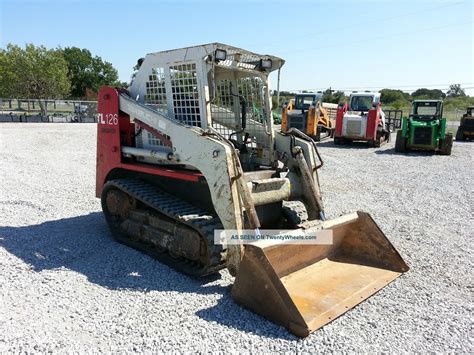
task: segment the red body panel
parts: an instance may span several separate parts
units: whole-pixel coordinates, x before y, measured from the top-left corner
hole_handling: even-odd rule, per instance
[[[130,117],[119,110],[119,91],[111,87],[102,87],[99,92],[98,99],[97,149],[96,176],[96,196],[100,197],[104,185],[110,172],[114,169],[121,169],[168,177],[176,179],[197,182],[203,175],[195,171],[171,169],[148,164],[123,162],[121,154],[121,145],[130,146],[135,146],[135,124],[130,121]]]
[[[372,140],[376,139],[377,129],[378,126],[380,122],[380,105],[378,105],[377,108],[372,109],[368,111],[367,121],[366,136],[365,138],[368,140]]]
[[[342,135],[343,121],[344,114],[348,111],[348,106],[347,102],[342,105],[339,105],[337,111],[336,119],[335,132],[335,137],[341,137]]]
[[[367,114],[367,125],[365,137],[359,139],[362,140],[372,140],[376,139],[377,132],[377,128],[381,122],[381,117],[380,115],[381,107],[379,103],[376,108],[370,109]],[[343,106],[339,106],[337,111],[336,122],[336,126],[335,137],[343,137],[343,128],[344,116],[348,109],[348,105],[346,102]]]
[[[99,92],[98,97],[98,109],[97,140],[96,185],[96,196],[100,197],[103,185],[109,172],[116,167],[120,166],[121,162],[120,141],[120,132],[118,123],[119,107],[118,93],[116,89],[109,87],[102,87]],[[106,119],[112,118],[111,125]],[[117,121],[113,120],[117,116]]]

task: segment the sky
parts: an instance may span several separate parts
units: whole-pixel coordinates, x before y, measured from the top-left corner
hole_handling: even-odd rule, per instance
[[[323,90],[329,87],[336,90],[374,90],[390,88],[412,91],[420,87],[436,88],[447,90],[450,84],[460,83],[467,93],[474,97],[474,4],[474,0],[443,0],[433,1],[421,0],[301,1],[227,1],[193,0],[169,1],[67,1],[38,0],[34,1],[16,1],[0,0],[0,47],[4,48],[8,43],[44,45],[49,48],[74,46],[88,49],[114,65],[122,81],[129,81],[136,61],[147,53],[213,42],[220,42],[264,54],[269,54],[284,58],[286,62],[282,69],[280,90]],[[272,87],[276,89],[276,75],[271,74]]]

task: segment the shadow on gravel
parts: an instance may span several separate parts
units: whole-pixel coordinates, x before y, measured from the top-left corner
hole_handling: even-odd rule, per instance
[[[373,148],[369,148],[366,142],[354,142],[336,145],[335,145],[333,140],[329,140],[329,141],[318,142],[317,145],[319,147],[342,148],[340,149],[375,149]]]
[[[375,154],[386,155],[395,155],[411,157],[424,157],[428,156],[428,157],[438,155],[434,152],[430,151],[416,151],[396,152],[394,147],[391,149],[381,150],[377,150],[376,149]]]
[[[200,317],[205,320],[218,323],[227,327],[248,333],[254,334],[269,338],[293,341],[301,340],[299,338],[293,335],[283,327],[277,325],[254,313],[238,305],[234,302],[230,293],[230,287],[227,287],[223,297],[219,299],[218,303],[214,306],[210,308],[201,310],[195,313]]]
[[[186,292],[212,293],[221,292],[222,287],[201,287],[205,283],[216,280],[220,275],[200,280],[191,278],[181,274],[158,262],[152,258],[140,252],[119,243],[112,239],[101,212],[96,212],[86,215],[46,222],[36,225],[21,227],[0,227],[0,245],[8,251],[31,266],[34,271],[50,270],[64,268],[78,272],[86,276],[90,282],[112,289],[127,289],[145,291],[159,290]],[[188,282],[182,282],[185,277]]]
[[[233,302],[230,292],[230,287],[214,283],[221,275],[199,279],[192,278],[175,271],[144,254],[114,241],[111,237],[101,212],[96,212],[86,215],[46,222],[36,225],[20,227],[0,227],[0,246],[30,265],[33,271],[38,272],[65,268],[82,274],[91,282],[109,289],[118,290],[128,289],[142,292],[157,291],[174,291],[182,293],[207,294],[223,294],[217,304],[211,308],[198,311],[197,315],[203,319],[243,331],[273,338],[281,338],[291,340],[297,339],[282,328],[242,308]]]

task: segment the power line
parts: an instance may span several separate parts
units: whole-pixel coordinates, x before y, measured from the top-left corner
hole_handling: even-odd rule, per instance
[[[288,50],[282,53],[289,53],[310,52],[315,50],[319,50],[334,47],[346,47],[350,45],[361,43],[366,43],[375,40],[386,39],[384,38],[400,36],[417,34],[423,32],[432,31],[446,28],[451,27],[457,27],[473,23],[474,21],[467,21],[469,22],[451,24],[447,25],[428,28],[423,29],[414,31],[395,33],[374,37],[370,38],[366,38],[362,40],[356,41],[342,42],[335,44],[325,46],[321,46],[310,48],[303,48],[299,50]]]
[[[384,18],[378,18],[374,20],[370,21],[364,21],[364,25],[376,23],[380,24],[380,23],[384,21],[388,21],[399,18],[414,15],[419,15],[419,14],[449,7],[458,6],[464,2],[455,2],[457,3],[448,4],[427,9],[419,11],[403,13],[398,15]],[[360,27],[361,23],[357,22],[344,26],[333,29],[326,29],[313,34],[309,34],[297,36],[292,36],[291,39],[312,38],[320,37],[322,34],[338,32],[345,30],[349,28]],[[256,44],[252,44],[249,46],[256,46],[267,45],[270,43],[268,42],[261,42]],[[283,41],[279,40],[281,41],[271,43],[270,45],[276,44],[281,45]]]

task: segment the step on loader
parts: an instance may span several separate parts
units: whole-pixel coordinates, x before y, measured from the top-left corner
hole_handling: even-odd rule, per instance
[[[412,150],[425,151],[432,151],[442,155],[451,155],[453,140],[452,133],[446,133],[446,118],[442,118],[443,112],[443,104],[442,100],[415,100],[412,104],[411,114],[407,117],[403,117],[402,122],[402,129],[397,131],[395,147],[395,152],[404,152]]]
[[[325,217],[318,176],[322,162],[314,141],[296,128],[284,133],[273,130],[268,76],[272,71],[280,70],[285,61],[273,56],[261,55],[223,44],[215,43],[149,54],[138,62],[139,68],[128,90],[104,86],[99,93],[96,196],[100,198],[105,218],[113,237],[120,242],[142,251],[177,270],[196,277],[216,273],[225,267],[236,278],[231,293],[236,302],[303,337],[346,312],[408,270],[407,266],[372,218],[365,212],[355,212],[327,221]],[[259,238],[262,229],[287,230],[305,234],[322,231],[332,233],[332,244],[300,244],[268,239],[248,244],[216,243],[214,232],[221,230],[250,230]]]

